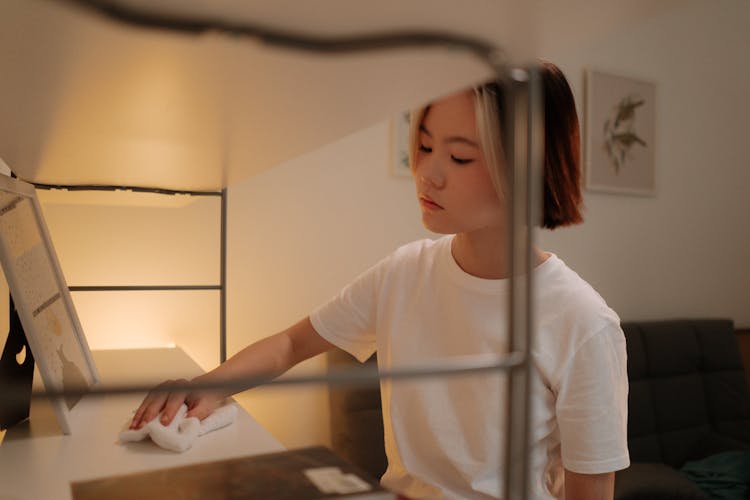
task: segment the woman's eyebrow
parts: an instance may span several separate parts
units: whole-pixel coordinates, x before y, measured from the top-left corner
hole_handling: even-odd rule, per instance
[[[432,135],[427,129],[424,125],[420,125],[419,129],[420,131],[425,133],[427,136],[432,137]]]
[[[462,143],[476,148],[480,148],[477,143],[467,138],[460,136],[450,136],[443,141],[446,143]],[[420,131],[425,133],[427,136],[432,137],[432,135],[424,125],[420,125]]]
[[[467,138],[459,136],[451,136],[453,137],[449,137],[444,140],[445,143],[462,143],[475,148],[479,148],[478,144],[476,142],[472,141]]]

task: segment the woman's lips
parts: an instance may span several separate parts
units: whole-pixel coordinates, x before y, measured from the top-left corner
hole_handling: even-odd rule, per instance
[[[444,208],[427,197],[421,196],[419,199],[420,205],[424,207],[425,208],[433,210],[441,210]]]

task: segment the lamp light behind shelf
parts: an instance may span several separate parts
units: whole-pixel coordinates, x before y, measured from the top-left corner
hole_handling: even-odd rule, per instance
[[[513,403],[508,409],[508,442],[503,454],[512,467],[503,469],[505,496],[518,496],[525,498],[528,485],[528,434],[529,395],[527,382],[530,371],[528,356],[533,331],[531,299],[533,293],[531,280],[526,278],[525,293],[519,293],[513,280],[523,275],[530,276],[529,257],[532,248],[531,231],[527,232],[527,238],[521,238],[524,228],[534,226],[533,211],[526,206],[528,198],[534,209],[542,204],[536,186],[541,186],[541,167],[538,129],[541,115],[539,88],[535,70],[531,69],[532,79],[519,78],[519,73],[509,74],[506,56],[501,48],[479,39],[442,32],[410,32],[379,34],[370,36],[329,38],[294,35],[257,26],[198,19],[170,18],[118,3],[101,0],[60,0],[60,3],[69,4],[114,21],[143,29],[167,31],[173,34],[194,35],[212,32],[252,38],[275,47],[332,54],[393,49],[437,47],[456,49],[472,54],[488,65],[497,77],[508,83],[514,95],[509,98],[514,105],[508,113],[509,134],[507,144],[513,167],[514,180],[511,186],[513,213],[510,230],[512,263],[514,270],[511,281],[510,308],[511,312],[509,326],[513,349],[521,349],[510,354],[519,356],[515,363],[491,368],[495,370],[508,370]]]

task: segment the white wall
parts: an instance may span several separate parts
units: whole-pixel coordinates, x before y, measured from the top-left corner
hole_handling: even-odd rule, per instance
[[[745,219],[750,212],[750,169],[742,145],[746,142],[748,107],[744,93],[750,86],[750,69],[746,63],[750,40],[744,29],[750,19],[750,9],[745,1],[637,3],[629,10],[623,3],[582,1],[572,5],[541,1],[538,5],[541,55],[558,63],[568,75],[582,110],[584,67],[592,66],[656,81],[658,86],[656,160],[658,191],[656,197],[642,198],[585,192],[586,222],[579,227],[540,233],[541,246],[557,253],[598,289],[623,319],[719,316],[734,318],[739,326],[750,326],[750,268],[745,261],[750,252],[750,232]],[[293,323],[399,244],[426,235],[421,226],[410,180],[388,177],[385,152],[388,142],[388,124],[380,124],[235,186],[230,191],[230,348],[234,349]],[[300,445],[327,440],[326,392],[307,389],[274,391],[273,396],[254,390],[241,397],[251,411],[287,445]],[[322,360],[312,360],[307,369],[322,369]]]
[[[394,177],[388,174],[387,159],[390,123],[381,123],[232,187],[229,192],[228,284],[229,288],[228,349],[232,353],[249,343],[286,328],[327,300],[351,279],[401,244],[429,234],[421,226],[418,207],[410,179]],[[321,387],[295,389],[254,389],[239,398],[260,422],[289,447],[329,441],[327,391]],[[292,373],[322,371],[326,365],[322,356],[297,367]]]
[[[104,286],[219,285],[220,207],[219,198],[191,198],[116,192],[102,193],[51,192],[39,191],[39,198],[68,286]],[[179,345],[205,369],[214,367],[219,361],[219,291],[73,292],[72,298],[91,349],[106,349]]]
[[[750,327],[750,227],[745,217],[750,213],[750,166],[745,154],[750,76],[748,64],[750,4],[741,0],[668,2],[607,2],[584,0],[567,3],[538,1],[540,53],[564,68],[582,105],[582,68],[592,66],[657,81],[657,195],[649,199],[585,192],[586,221],[582,226],[541,234],[542,246],[555,252],[595,286],[624,319],[712,316],[732,317],[742,327]],[[231,187],[229,195],[229,353],[293,323],[338,291],[344,284],[403,242],[429,235],[422,229],[411,181],[388,175],[389,124],[381,123]],[[78,285],[91,265],[101,269],[100,261],[136,252],[169,252],[159,247],[134,247],[135,242],[159,239],[142,228],[148,220],[176,230],[180,258],[197,253],[206,279],[214,276],[215,250],[202,243],[216,241],[215,208],[204,206],[173,208],[74,207],[47,203],[44,207],[70,283]],[[166,320],[150,300],[141,306],[156,309],[135,318],[123,311],[110,324],[95,317],[116,305],[86,304],[76,298],[93,347],[108,346],[123,340],[128,344],[175,341],[188,345],[207,368],[215,358],[214,321],[210,316],[213,305],[204,311],[193,303],[172,306]],[[240,396],[240,401],[288,447],[329,441],[326,390],[307,387],[302,389],[254,390]],[[82,224],[113,242],[80,257]],[[106,221],[136,228],[130,239],[120,239]],[[296,370],[324,370],[323,359],[315,359]],[[133,259],[122,270],[126,274],[138,268]],[[135,218],[125,223],[125,212]]]
[[[694,1],[667,5],[636,23],[615,24],[609,33],[593,25],[577,31],[575,20],[562,17],[561,9],[552,2],[539,32],[541,55],[558,63],[570,78],[581,110],[583,101],[583,69],[591,66],[657,82],[656,197],[644,198],[585,192],[586,222],[581,227],[542,234],[542,243],[558,253],[603,295],[624,320],[681,317],[731,317],[741,327],[750,326],[750,224],[747,219],[750,209],[750,163],[746,151],[750,105],[746,95],[750,85],[750,37],[746,28],[750,22],[750,4],[743,1],[725,0],[716,2]],[[617,10],[606,2],[592,8],[595,20]],[[574,7],[568,11],[572,17],[578,12]]]

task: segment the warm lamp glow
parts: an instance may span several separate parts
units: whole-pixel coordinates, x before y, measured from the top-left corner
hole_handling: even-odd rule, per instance
[[[159,185],[167,185],[189,166],[206,168],[217,163],[219,156],[215,138],[205,134],[205,126],[217,123],[218,106],[213,102],[214,96],[204,90],[205,83],[188,52],[167,44],[159,44],[142,51],[128,51],[117,45],[109,57],[118,59],[118,64],[97,65],[103,54],[87,47],[66,81],[60,88],[61,97],[50,124],[51,133],[42,153],[39,178],[44,178],[46,171],[59,171],[59,159],[65,158],[66,167],[75,170],[105,165],[108,172],[119,172],[123,181],[138,172],[148,173],[151,178],[163,180]],[[126,183],[115,178],[107,180],[112,184]]]

